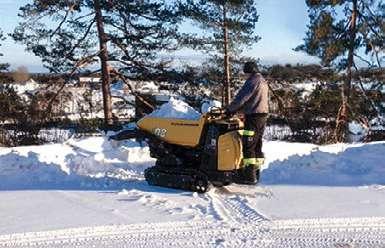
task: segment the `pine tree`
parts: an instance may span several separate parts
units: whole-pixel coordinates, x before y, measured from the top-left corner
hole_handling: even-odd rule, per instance
[[[170,61],[162,58],[159,53],[165,54],[178,48],[176,40],[178,28],[177,24],[181,19],[175,7],[175,3],[171,2],[168,4],[162,2],[151,0],[109,0],[109,7],[106,12],[108,16],[104,22],[108,25],[111,31],[108,35],[114,50],[111,54],[110,60],[116,64],[120,72],[130,78],[148,79],[154,77],[154,75],[162,72]]]
[[[105,36],[100,39],[99,50],[97,40],[102,34],[97,32],[102,20],[100,5],[98,5],[99,0],[92,1],[80,0],[61,0],[57,1],[43,0],[37,0],[20,8],[20,16],[23,20],[16,28],[12,36],[15,41],[25,44],[27,50],[33,52],[36,56],[41,57],[45,67],[54,73],[66,73],[72,76],[76,73],[93,66],[100,65],[98,71],[102,71],[102,79],[103,101],[106,124],[112,124],[112,117],[111,96],[109,92],[109,86],[110,82],[106,80],[106,59],[103,55],[107,52],[103,42],[105,42]],[[65,82],[63,82],[61,89],[65,87]],[[99,63],[97,59],[98,55],[101,58]],[[54,98],[47,103],[54,102]],[[50,104],[47,109],[51,108]]]
[[[93,0],[93,2],[95,13],[95,19],[99,41],[99,54],[101,66],[102,81],[103,103],[104,114],[107,125],[111,125],[113,120],[112,109],[112,102],[110,85],[111,81],[110,72],[108,66],[108,48],[107,44],[108,40],[108,37],[105,32],[104,25],[104,19],[101,5],[100,0]]]
[[[8,69],[9,65],[8,63],[0,63],[0,72],[5,71]],[[0,48],[1,46],[1,41],[5,40],[5,38],[1,29],[0,30]],[[4,56],[2,55],[4,54],[0,53],[0,57]]]
[[[385,4],[380,0],[306,0],[306,3],[309,8],[309,14],[310,22],[306,36],[304,40],[304,44],[297,47],[296,50],[304,51],[311,55],[321,57],[322,64],[326,66],[332,66],[341,71],[345,70],[345,77],[341,93],[342,102],[336,118],[335,140],[339,142],[346,141],[350,116],[350,100],[353,70],[357,67],[356,60],[358,59],[367,62],[370,66],[374,66],[370,59],[374,57],[379,58],[378,51],[383,49],[385,39],[384,32],[384,26]]]
[[[185,34],[183,42],[190,46],[214,53],[211,55],[223,57],[223,64],[224,82],[223,101],[226,105],[229,104],[231,96],[230,88],[231,74],[231,68],[230,63],[241,55],[243,48],[251,46],[260,39],[255,33],[255,25],[258,20],[258,15],[254,0],[182,0],[180,3],[180,8],[184,16],[188,17],[196,23],[202,30],[202,34]]]
[[[148,71],[155,72],[149,68],[156,68],[155,55],[160,50],[168,48],[165,44],[171,44],[172,31],[177,17],[170,11],[171,7],[152,0],[119,0],[34,0],[32,4],[28,4],[20,8],[23,21],[18,26],[12,35],[15,40],[26,45],[27,50],[42,58],[43,63],[51,72],[60,73],[66,72],[73,76],[76,72],[82,72],[97,68],[96,72],[101,72],[102,78],[103,101],[106,125],[112,123],[112,112],[110,86],[111,80],[111,69],[117,67],[113,72],[131,76],[137,78],[144,68],[148,67]]]

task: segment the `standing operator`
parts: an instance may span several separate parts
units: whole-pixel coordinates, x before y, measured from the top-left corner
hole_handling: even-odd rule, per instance
[[[255,184],[259,181],[260,168],[264,161],[264,155],[262,151],[262,139],[269,111],[268,102],[268,95],[269,89],[266,81],[258,71],[257,63],[251,62],[246,62],[244,66],[243,71],[247,79],[231,104],[226,108],[225,113],[229,116],[239,111],[245,114],[245,126],[242,133],[243,153],[243,164],[244,166],[241,172],[243,183]]]

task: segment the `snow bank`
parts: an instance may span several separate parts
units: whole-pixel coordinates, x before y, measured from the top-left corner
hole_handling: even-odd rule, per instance
[[[148,116],[160,118],[171,118],[180,119],[197,120],[201,117],[200,113],[198,112],[186,103],[183,101],[174,98],[170,98],[169,102],[166,103],[160,106],[161,107],[150,114]]]
[[[46,189],[66,188],[75,189],[81,188],[90,189],[119,188],[130,181],[142,178],[144,169],[153,165],[154,160],[150,158],[148,148],[134,141],[114,142],[110,142],[104,137],[92,137],[79,140],[70,140],[62,144],[53,144],[40,146],[36,146],[9,148],[0,148],[0,189],[29,189],[33,188]]]
[[[317,146],[309,144],[300,144],[281,142],[268,142],[265,146],[265,154],[267,158],[267,163],[262,173],[262,183],[267,184],[322,185],[327,186],[352,186],[378,184],[385,184],[385,162],[383,154],[385,150],[385,142],[377,142],[365,144],[356,144],[352,145],[342,144],[338,144],[327,146]]]
[[[123,188],[133,181],[143,180],[143,171],[148,167],[153,165],[154,161],[150,156],[148,147],[144,145],[131,140],[121,142],[109,141],[104,137],[91,137],[78,140],[72,139],[62,144],[9,148],[0,148],[0,190],[9,189],[109,189]],[[385,150],[385,142],[363,143],[351,145],[343,144],[338,144],[326,146],[318,146],[311,144],[269,141],[264,144],[266,159],[261,178],[262,184],[320,185],[329,186],[385,185],[385,162],[383,154]]]

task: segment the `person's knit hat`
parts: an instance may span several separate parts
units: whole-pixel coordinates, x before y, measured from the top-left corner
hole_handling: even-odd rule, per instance
[[[258,72],[258,67],[256,63],[251,61],[250,62],[246,62],[244,65],[243,72],[246,73],[254,73]]]

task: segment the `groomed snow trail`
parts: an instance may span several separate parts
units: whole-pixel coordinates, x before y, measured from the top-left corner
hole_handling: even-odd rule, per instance
[[[261,186],[256,187],[233,185],[222,188],[214,188],[206,194],[200,194],[150,186],[144,181],[143,170],[155,162],[150,158],[148,148],[130,140],[120,145],[109,142],[105,137],[92,137],[81,140],[72,140],[64,144],[56,144],[37,147],[23,147],[0,150],[0,248],[7,247],[37,248],[44,247],[194,247],[338,247],[342,248],[361,247],[385,247],[385,164],[383,160],[384,142],[376,143],[319,147],[309,144],[297,144],[281,142],[267,142],[265,146],[268,160],[262,174]]]
[[[200,221],[160,223],[113,226],[105,226],[20,234],[6,235],[0,236],[0,247],[80,247],[84,248],[95,247],[239,247],[358,247],[385,247],[385,218],[360,218],[354,219],[345,218],[341,219],[311,219],[301,220],[265,221],[253,223],[245,223],[218,221]]]
[[[385,218],[380,217],[366,218],[333,218],[274,220],[270,220],[249,204],[248,197],[271,197],[271,192],[261,186],[253,190],[254,194],[245,191],[246,188],[214,188],[206,194],[197,196],[208,203],[205,210],[206,218],[184,221],[122,225],[95,226],[38,232],[32,232],[16,234],[0,235],[0,248],[11,248],[15,247],[26,248],[67,248],[77,247],[81,248],[102,247],[110,248],[123,247],[233,247],[332,247],[350,248],[355,247],[385,247]],[[238,195],[241,190],[245,195]]]

